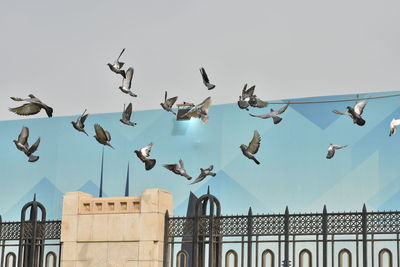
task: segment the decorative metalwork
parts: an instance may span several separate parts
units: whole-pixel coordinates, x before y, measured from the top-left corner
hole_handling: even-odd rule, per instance
[[[189,266],[193,267],[204,266],[208,261],[208,267],[222,267],[222,253],[226,256],[227,251],[234,251],[233,244],[240,244],[241,250],[237,250],[239,266],[245,266],[246,260],[248,267],[266,263],[264,251],[268,251],[272,255],[276,255],[276,261],[282,263],[283,267],[304,265],[301,260],[306,252],[311,265],[311,259],[315,259],[316,266],[321,263],[320,267],[336,266],[340,262],[343,266],[341,257],[344,250],[350,255],[354,254],[359,267],[374,267],[371,262],[376,254],[382,262],[383,255],[373,250],[375,242],[394,242],[391,247],[396,247],[400,252],[400,212],[367,212],[365,204],[361,212],[333,213],[328,213],[325,206],[321,213],[301,214],[290,214],[287,207],[284,214],[253,215],[250,208],[248,215],[228,216],[213,213],[215,204],[220,211],[219,201],[209,193],[197,199],[194,217],[170,217],[166,213],[165,222],[166,232],[165,236],[164,251],[172,251],[171,255],[164,253],[164,267],[170,267],[169,262],[174,253],[173,247],[181,245],[188,252]],[[352,243],[353,252],[349,251],[343,243],[347,244]],[[397,266],[400,266],[400,255],[397,259]],[[385,253],[392,255],[389,249]],[[308,242],[308,247],[301,246]],[[269,265],[274,265],[275,258]],[[388,256],[390,263],[393,259]],[[261,244],[264,250],[260,250]],[[209,215],[204,213],[210,211]],[[309,250],[310,246],[314,250]]]

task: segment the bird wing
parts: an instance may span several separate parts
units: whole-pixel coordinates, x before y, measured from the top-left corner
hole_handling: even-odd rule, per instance
[[[37,149],[40,143],[40,136],[35,143],[28,149],[28,154],[30,154],[34,153]]]
[[[84,114],[86,115],[82,115],[80,119],[80,121],[83,127],[84,127],[84,124],[89,114]]]
[[[335,150],[333,149],[328,149],[327,156],[325,157],[329,159],[332,158],[334,156],[335,152]]]
[[[341,149],[347,147],[347,145],[342,145],[344,146],[338,145],[333,145],[331,146],[335,149]]]
[[[105,131],[106,137],[107,137],[107,141],[111,141],[111,136],[109,132],[107,131]]]
[[[211,105],[211,97],[207,97],[204,101],[200,103],[201,107],[201,111],[203,111],[206,115],[208,112],[208,110]]]
[[[281,113],[285,112],[289,105],[289,103],[287,104],[278,110],[277,109],[277,114],[283,114]]]
[[[186,171],[185,168],[183,160],[180,159],[179,162],[181,170],[182,168],[185,172]]]
[[[177,100],[178,97],[176,96],[171,98],[170,98],[166,100],[166,104],[170,107],[172,107]]]
[[[190,184],[190,185],[195,184],[202,181],[205,177],[204,176],[201,172],[200,175],[191,183]]]
[[[271,118],[271,113],[267,113],[267,114],[260,115],[248,114],[251,116],[260,118],[264,119]]]
[[[150,143],[150,144],[142,148],[141,149],[140,151],[143,156],[147,158],[148,157],[150,156],[151,149],[153,145],[153,143]]]
[[[347,114],[339,111],[335,109],[331,111],[334,113],[340,115],[347,115]]]
[[[245,90],[243,88],[243,91],[242,96],[247,97],[249,97],[253,95],[254,94],[255,86],[254,84],[253,87],[252,85],[249,89]]]
[[[268,102],[264,101],[260,100],[262,99],[257,98],[256,107],[261,108],[263,108],[267,106],[268,104]]]
[[[174,172],[178,167],[178,165],[176,164],[165,164],[162,166],[169,170]]]
[[[259,132],[256,130],[255,129],[253,137],[248,146],[247,151],[252,154],[258,153],[257,152],[260,146],[261,138]]]
[[[132,112],[132,103],[129,103],[129,105],[127,107],[124,111],[122,115],[125,120],[130,121],[131,116]]]
[[[204,68],[202,68],[204,67],[200,68],[200,70],[204,83],[209,83],[209,79],[206,72]]]
[[[125,50],[125,49],[124,47],[117,59],[118,62],[120,58],[121,57]]]
[[[399,126],[400,124],[400,119],[395,120],[394,118],[391,123],[391,126]]]
[[[40,112],[41,108],[39,105],[32,103],[28,103],[21,106],[13,108],[9,108],[10,111],[23,116],[32,115],[36,114]]]
[[[23,127],[18,137],[18,143],[25,145],[27,144],[27,140],[29,136],[29,128],[25,127]]]
[[[123,89],[124,88],[130,89],[131,87],[132,80],[134,72],[134,69],[131,67],[129,67],[127,71],[125,73],[125,78],[123,78],[122,85]]]
[[[354,110],[357,114],[361,115],[363,113],[363,109],[364,109],[367,103],[367,101],[363,101],[358,103],[354,106]]]
[[[107,141],[108,139],[106,132],[99,124],[95,124],[94,126],[96,135],[100,140]]]

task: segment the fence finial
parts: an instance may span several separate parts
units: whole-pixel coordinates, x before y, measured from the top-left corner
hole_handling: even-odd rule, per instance
[[[33,201],[36,201],[36,193],[34,193]]]
[[[207,193],[208,194],[210,194],[210,186],[208,184]]]

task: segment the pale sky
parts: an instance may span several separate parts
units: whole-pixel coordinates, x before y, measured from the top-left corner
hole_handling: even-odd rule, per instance
[[[0,120],[19,119],[7,109],[18,104],[9,99],[10,96],[26,97],[30,92],[54,108],[54,116],[60,116],[80,114],[86,107],[91,114],[121,111],[124,103],[132,102],[134,110],[159,109],[165,90],[172,96],[179,95],[178,102],[199,102],[211,95],[214,104],[236,103],[244,83],[256,84],[256,95],[266,100],[364,92],[382,92],[400,89],[400,26],[400,1],[345,0],[329,1],[313,0],[291,1],[207,1],[170,0],[166,1],[9,1],[0,2],[0,30],[1,34],[0,51]],[[122,48],[127,48],[121,60],[135,69],[133,91],[139,95],[136,99],[122,93],[118,89],[122,78],[110,71],[106,65],[117,57]],[[216,88],[210,92],[203,86],[199,70],[200,66],[204,66]],[[44,111],[32,117],[46,117]]]

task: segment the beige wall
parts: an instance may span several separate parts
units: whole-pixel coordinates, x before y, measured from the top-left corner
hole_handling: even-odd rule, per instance
[[[95,198],[88,194],[79,192],[71,192],[64,195],[61,237],[62,246],[61,267],[112,267],[161,267],[163,256],[164,220],[166,210],[172,215],[172,196],[169,192],[159,189],[147,189],[139,196],[129,197]]]

